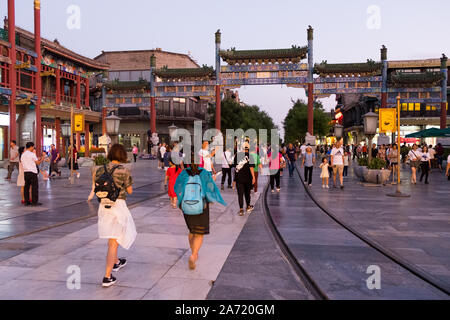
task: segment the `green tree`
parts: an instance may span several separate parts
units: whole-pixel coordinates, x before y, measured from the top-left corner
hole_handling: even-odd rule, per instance
[[[287,142],[293,142],[297,140],[302,140],[306,137],[308,122],[308,108],[306,103],[300,99],[294,102],[292,107],[289,111],[283,122],[283,125],[285,134],[284,141]],[[330,118],[324,111],[323,106],[321,102],[314,102],[314,135],[322,137],[328,135],[330,128]]]

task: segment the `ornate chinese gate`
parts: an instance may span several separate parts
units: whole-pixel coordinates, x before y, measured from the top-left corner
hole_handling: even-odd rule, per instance
[[[441,127],[446,128],[447,74],[447,59],[444,55],[441,60],[441,71],[429,71],[413,74],[395,73],[388,76],[387,48],[383,46],[381,50],[381,62],[370,60],[364,63],[330,64],[325,61],[319,64],[314,64],[313,53],[313,29],[310,25],[307,31],[308,46],[294,46],[286,49],[250,50],[237,50],[233,48],[226,50],[220,50],[221,34],[219,30],[215,33],[216,53],[216,68],[209,67],[186,69],[156,69],[155,56],[151,60],[151,75],[150,79],[151,103],[151,131],[156,132],[156,118],[155,99],[162,97],[199,97],[210,99],[215,97],[216,107],[215,127],[221,130],[221,88],[237,88],[243,85],[266,85],[283,84],[290,87],[305,88],[308,98],[308,132],[313,135],[313,105],[314,99],[331,95],[352,93],[375,97],[381,100],[381,107],[395,107],[396,99],[399,94],[404,103],[412,102],[416,103],[441,104]],[[221,66],[221,59],[228,64]]]

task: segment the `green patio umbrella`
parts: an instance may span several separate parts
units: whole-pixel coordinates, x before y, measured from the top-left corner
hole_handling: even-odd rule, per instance
[[[450,137],[450,128],[443,129],[431,128],[429,129],[423,130],[421,131],[406,135],[406,138],[419,138],[438,137]]]

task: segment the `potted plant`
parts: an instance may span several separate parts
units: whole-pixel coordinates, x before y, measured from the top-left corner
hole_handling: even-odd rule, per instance
[[[375,159],[372,159],[368,166],[363,168],[363,177],[365,182],[377,184],[382,184],[384,185],[389,179],[391,173],[390,170],[385,169],[386,167],[386,161],[383,160],[378,158],[373,158]]]
[[[362,157],[364,158],[358,158],[357,161],[358,165],[354,167],[354,171],[356,176],[361,179],[362,179],[363,175],[363,167],[367,167],[368,163],[368,158]]]
[[[106,152],[104,148],[101,148],[94,147],[90,148],[90,151],[91,157],[95,159],[96,157],[100,155],[105,156],[106,154]]]

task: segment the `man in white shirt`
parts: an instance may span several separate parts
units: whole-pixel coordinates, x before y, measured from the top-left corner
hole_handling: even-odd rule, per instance
[[[16,167],[18,172],[19,170],[19,149],[17,145],[15,140],[12,140],[10,146],[9,160],[8,173],[6,178],[4,179],[9,180],[10,180],[12,175],[12,173]]]
[[[302,158],[305,156],[307,147],[306,144],[304,144],[300,147]]]
[[[43,161],[43,157],[37,158],[35,151],[33,142],[28,142],[26,145],[26,151],[22,154],[21,159],[22,167],[23,165],[25,183],[24,190],[24,195],[25,205],[30,206],[28,205],[38,206],[43,204],[38,202],[38,170],[37,166]],[[32,198],[30,202],[30,188],[31,186]]]
[[[161,162],[161,169],[164,169],[165,165],[164,164],[164,156],[166,152],[167,148],[166,150],[166,144],[164,143],[163,142],[160,148]]]
[[[207,171],[210,172],[215,175],[216,173],[214,168],[212,164],[212,158],[215,154],[215,150],[213,150],[211,154],[208,149],[209,147],[209,142],[207,141],[203,141],[202,148],[198,153],[201,158],[200,162],[203,164],[203,168]]]
[[[332,150],[330,156],[331,154],[331,164],[333,168],[333,185],[335,189],[336,187],[336,178],[337,174],[339,174],[340,184],[340,188],[343,189],[344,188],[343,181],[344,158],[345,154],[340,142],[338,141],[335,146]]]
[[[224,155],[222,161],[222,173],[221,190],[224,190],[224,185],[226,180],[227,174],[228,176],[228,188],[231,189],[232,187],[232,182],[231,167],[233,163],[233,159],[231,151],[228,148],[224,153]]]

